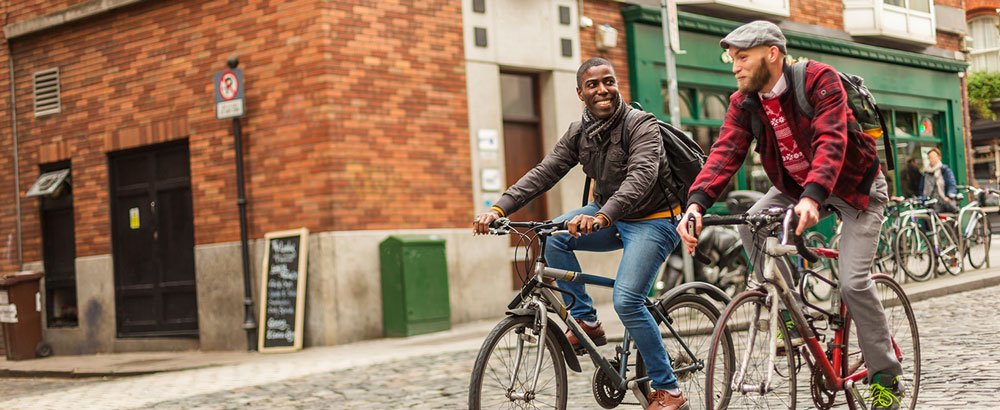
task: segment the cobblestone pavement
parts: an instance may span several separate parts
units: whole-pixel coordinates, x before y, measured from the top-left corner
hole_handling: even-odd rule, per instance
[[[365,409],[386,408],[467,409],[469,379],[476,351],[462,351],[433,355],[428,355],[376,365],[312,374],[283,373],[270,375],[267,366],[248,368],[231,366],[117,379],[84,379],[70,380],[48,379],[0,379],[0,409],[75,408],[226,409]],[[918,409],[995,409],[1000,398],[1000,356],[996,352],[1000,335],[1000,321],[994,316],[1000,301],[1000,287],[993,287],[923,301],[913,304],[919,325],[923,367]],[[593,366],[587,361],[583,373],[570,373],[570,409],[599,409],[592,396],[590,382]],[[799,408],[813,408],[809,396],[799,396]],[[177,392],[165,399],[159,393]],[[805,376],[800,376],[800,385],[808,382]],[[625,402],[636,401],[629,395]]]

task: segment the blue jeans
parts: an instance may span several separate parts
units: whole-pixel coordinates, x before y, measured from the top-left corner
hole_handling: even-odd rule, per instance
[[[612,226],[595,233],[574,238],[568,235],[552,236],[546,243],[545,256],[550,267],[580,272],[581,268],[574,251],[607,252],[624,248],[613,291],[613,305],[622,322],[631,335],[644,360],[652,388],[660,390],[678,388],[657,324],[652,315],[643,304],[654,283],[660,266],[679,241],[675,226],[668,217],[643,221],[617,221]],[[586,292],[585,284],[559,281],[559,287],[575,295],[576,301],[570,312],[574,318],[589,321],[597,321],[597,313],[592,300]],[[586,206],[560,216],[556,221],[568,220],[579,214],[594,215],[600,210],[596,203],[592,202]],[[566,304],[571,303],[572,299],[569,295],[562,294]]]

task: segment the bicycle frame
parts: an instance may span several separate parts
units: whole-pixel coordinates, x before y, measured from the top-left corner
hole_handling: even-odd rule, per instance
[[[646,398],[638,390],[639,384],[650,380],[648,376],[628,381],[626,374],[632,341],[628,330],[625,331],[619,352],[620,360],[619,369],[616,370],[609,360],[597,351],[597,347],[582,328],[569,314],[568,308],[563,302],[547,285],[539,286],[548,279],[576,282],[604,287],[613,288],[615,283],[614,279],[572,271],[548,267],[544,257],[545,242],[548,235],[563,234],[567,231],[554,231],[548,234],[540,234],[540,252],[534,264],[534,276],[508,306],[512,310],[520,309],[533,311],[536,323],[540,323],[541,329],[540,338],[547,334],[548,312],[555,313],[576,336],[581,345],[601,371],[621,390],[631,389],[641,403],[645,404]],[[644,304],[657,319],[666,326],[673,337],[678,340],[688,357],[696,357],[661,311],[655,308],[655,303],[647,298]],[[538,349],[530,390],[535,390],[545,349]],[[675,375],[703,369],[705,365],[702,358],[683,368],[674,369]],[[517,375],[521,365],[519,353],[512,375]],[[507,393],[509,398],[525,399],[526,391],[519,396],[514,396],[512,391]],[[523,339],[518,339],[518,350],[523,349]]]
[[[744,385],[743,380],[748,364],[750,351],[759,330],[756,326],[751,325],[749,330],[748,345],[743,359],[732,380],[732,390],[743,392],[766,392],[770,391],[776,353],[779,303],[775,296],[779,298],[788,311],[808,350],[823,374],[826,388],[832,390],[847,390],[860,404],[861,395],[856,386],[858,382],[868,377],[868,369],[856,371],[845,377],[841,377],[842,365],[847,327],[839,326],[835,330],[831,359],[827,355],[812,328],[808,323],[786,280],[777,268],[777,260],[784,256],[799,254],[794,246],[783,242],[779,243],[776,237],[771,236],[765,240],[764,254],[768,255],[764,267],[764,290],[767,295],[769,323],[768,333],[769,341],[768,374],[764,385]],[[841,302],[838,309],[844,324],[851,321],[845,305]],[[837,257],[837,252],[830,250],[819,250],[821,257],[831,258]],[[901,352],[894,338],[892,343],[898,360],[902,360]],[[788,217],[786,217],[784,238],[788,238]],[[800,281],[806,281],[812,272],[806,272]],[[830,312],[816,309],[828,316],[832,316]],[[837,321],[830,319],[831,327],[835,326]],[[759,321],[760,311],[753,321]]]

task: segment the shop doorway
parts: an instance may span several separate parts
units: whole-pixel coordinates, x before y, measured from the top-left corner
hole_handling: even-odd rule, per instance
[[[117,333],[119,337],[175,336],[196,336],[198,332],[197,302],[194,263],[194,233],[188,143],[184,141],[169,143],[109,154],[110,173],[113,250]]]

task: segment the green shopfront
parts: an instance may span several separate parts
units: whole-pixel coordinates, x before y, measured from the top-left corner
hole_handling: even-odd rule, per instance
[[[798,59],[804,58],[831,64],[839,70],[861,76],[876,98],[886,117],[897,166],[890,174],[890,194],[902,195],[899,174],[908,158],[926,158],[926,152],[935,146],[941,149],[944,162],[953,169],[959,184],[966,182],[962,102],[959,73],[965,72],[966,63],[959,61],[811,35],[786,32],[789,56]],[[682,12],[679,16],[681,54],[676,59],[682,126],[707,151],[717,137],[727,109],[729,96],[737,86],[729,64],[724,62],[719,40],[741,23]],[[632,98],[661,119],[669,122],[664,50],[659,10],[634,6],[625,10]],[[765,191],[771,186],[752,149],[744,166],[731,183],[731,189]],[[719,203],[712,211],[724,212]],[[880,140],[877,144],[881,152],[884,145]]]

